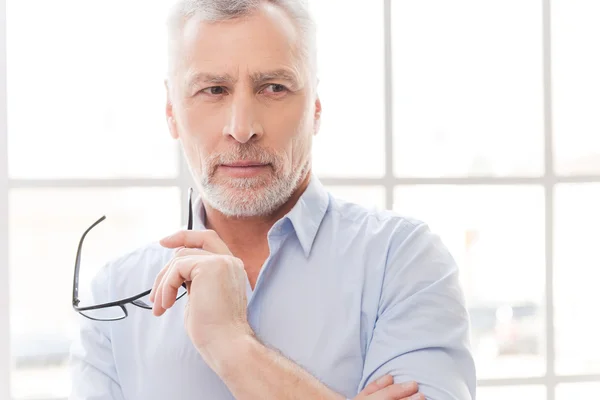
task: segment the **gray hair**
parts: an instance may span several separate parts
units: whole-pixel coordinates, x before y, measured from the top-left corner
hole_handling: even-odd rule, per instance
[[[313,88],[316,87],[317,76],[316,43],[316,27],[308,7],[307,0],[175,0],[168,18],[167,24],[169,61],[169,76],[173,70],[174,58],[173,51],[179,38],[182,27],[190,18],[198,16],[202,21],[211,22],[217,22],[244,17],[253,13],[265,1],[280,7],[291,17],[300,33],[299,55],[306,64]]]

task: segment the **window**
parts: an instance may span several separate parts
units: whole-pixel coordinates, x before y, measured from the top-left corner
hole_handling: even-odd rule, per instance
[[[169,136],[164,116],[165,35],[163,27],[166,8],[163,2],[126,1],[122,2],[84,2],[73,0],[27,2],[7,0],[7,19],[8,175],[10,179],[8,233],[10,241],[10,325],[12,358],[11,390],[13,399],[59,399],[68,397],[70,388],[67,360],[70,345],[77,328],[77,316],[70,307],[73,267],[79,237],[89,225],[104,214],[107,220],[91,232],[83,251],[81,278],[82,288],[103,264],[142,244],[162,237],[180,227],[189,181],[180,162],[176,144]],[[138,17],[141,6],[146,10],[143,18]],[[137,29],[130,29],[133,20]]]
[[[596,0],[487,1],[471,0],[382,0],[378,1],[310,0],[318,26],[319,90],[323,106],[322,127],[314,143],[314,169],[333,195],[371,207],[391,209],[424,220],[440,235],[458,262],[472,320],[473,342],[482,399],[518,398],[545,399],[593,397],[600,392],[600,329],[596,323],[600,258],[596,249],[600,214],[600,80],[600,3]],[[105,262],[138,245],[156,239],[181,225],[187,188],[192,183],[176,143],[170,139],[164,119],[165,36],[163,26],[167,2],[128,0],[109,2],[0,0],[6,7],[6,60],[6,90],[7,142],[0,141],[0,186],[8,176],[8,188],[0,187],[0,218],[8,207],[8,223],[0,225],[0,246],[10,240],[10,259],[0,247],[0,283],[10,276],[10,292],[0,299],[0,360],[6,353],[10,335],[11,371],[0,368],[0,391],[9,386],[11,394],[0,392],[0,399],[63,399],[69,395],[69,378],[65,363],[76,326],[69,299],[73,264],[79,234],[102,214],[108,218],[86,241],[82,273],[84,282]]]
[[[428,222],[433,231],[440,234],[461,268],[461,280],[470,308],[472,327],[472,343],[476,358],[479,379],[542,377],[546,371],[545,357],[544,246],[544,193],[542,187],[525,185],[505,186],[479,185],[401,185],[396,190],[396,210]]]

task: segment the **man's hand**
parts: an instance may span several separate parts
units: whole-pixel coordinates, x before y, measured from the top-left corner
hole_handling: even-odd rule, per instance
[[[189,337],[196,348],[208,363],[210,359],[206,353],[209,346],[229,343],[239,337],[253,334],[247,321],[246,274],[242,261],[232,255],[225,244],[214,231],[182,231],[161,241],[161,246],[177,249],[173,258],[163,269],[156,278],[150,297],[154,304],[153,311],[156,316],[160,316],[175,303],[177,291],[182,284],[186,283],[189,297],[185,314],[185,326]]]
[[[352,400],[425,400],[425,398],[422,394],[418,393],[418,386],[416,382],[408,382],[400,384],[394,384],[393,377],[390,375],[386,375],[371,383]]]

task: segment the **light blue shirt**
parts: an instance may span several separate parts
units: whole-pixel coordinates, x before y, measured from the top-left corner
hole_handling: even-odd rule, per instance
[[[314,175],[307,189],[290,212],[273,226],[268,235],[270,254],[260,273],[254,291],[247,285],[249,323],[262,343],[278,350],[336,392],[351,399],[370,382],[387,373],[393,374],[396,382],[416,380],[427,399],[446,400],[475,399],[476,376],[469,341],[469,321],[456,263],[438,237],[423,223],[386,211],[377,211],[332,198]],[[161,318],[154,317],[150,311],[128,305],[129,317],[117,322],[95,322],[82,317],[79,339],[73,346],[73,387],[71,399],[101,400],[203,400],[228,400],[234,398],[220,379],[203,361],[187,337],[183,324],[185,296]],[[171,258],[172,252],[154,243],[108,264],[97,277],[93,286],[94,300],[99,303],[132,296],[133,282],[138,289],[140,279],[148,289],[152,286],[156,275]],[[195,229],[203,229],[203,208],[199,200],[194,207]]]

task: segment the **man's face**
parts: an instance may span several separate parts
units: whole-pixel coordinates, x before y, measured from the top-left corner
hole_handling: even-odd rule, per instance
[[[167,109],[167,115],[172,136],[180,139],[196,182],[203,191],[203,200],[226,215],[244,217],[269,214],[286,202],[310,169],[310,154],[313,135],[317,133],[320,107],[309,72],[308,66],[300,59],[298,31],[284,11],[265,2],[258,11],[248,17],[217,23],[207,23],[192,19],[185,24],[175,52],[174,71],[168,84],[170,97]]]

